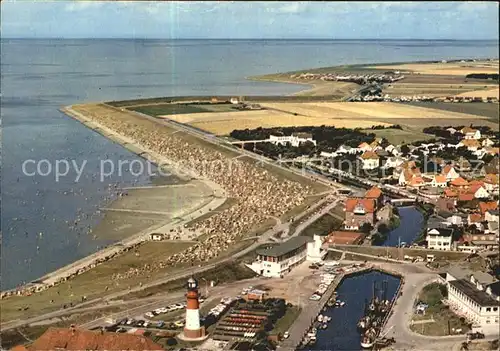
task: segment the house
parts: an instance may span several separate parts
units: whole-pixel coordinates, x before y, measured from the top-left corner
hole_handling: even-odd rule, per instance
[[[460,172],[466,172],[471,170],[471,165],[470,163],[465,157],[461,156],[455,164],[455,168]]]
[[[164,240],[164,234],[160,233],[151,233],[150,236],[150,240],[153,241],[160,241]]]
[[[481,143],[483,147],[492,146],[494,145],[494,143],[491,139],[487,138],[483,140],[482,141]]]
[[[358,145],[358,149],[363,152],[370,151],[372,151],[371,147],[368,143],[364,142]]]
[[[360,151],[359,149],[344,145],[342,145],[337,149],[337,153],[348,154],[355,154]]]
[[[96,351],[121,350],[134,350],[138,351],[153,350],[164,350],[161,346],[145,336],[128,333],[116,333],[78,329],[73,326],[69,328],[50,328],[30,345],[24,349],[28,351],[39,351],[56,350],[60,351],[67,350],[92,350]]]
[[[494,201],[489,201],[491,202],[481,202],[479,203],[479,207],[480,213],[484,215],[487,211],[492,210],[497,210],[498,208],[498,203]]]
[[[378,187],[374,186],[371,189],[367,190],[367,191],[364,196],[365,199],[370,199],[375,200],[377,207],[377,208],[382,205],[383,205],[383,202],[384,196],[382,192]]]
[[[445,129],[452,135],[456,133],[458,131],[454,128],[450,127],[450,128]]]
[[[497,221],[489,221],[486,230],[485,228],[485,233],[492,234],[496,235],[496,240],[498,244],[499,238],[499,222]]]
[[[360,157],[360,158],[362,162],[362,168],[366,170],[374,169],[378,168],[380,163],[380,159],[378,155],[375,152],[371,151],[365,151]]]
[[[416,168],[409,169],[408,167],[408,169],[404,169],[400,174],[398,181],[399,185],[402,186],[408,185],[412,180],[412,179],[416,177],[420,177],[421,179],[421,174],[420,169]],[[414,182],[414,184],[420,182],[420,180],[418,180]]]
[[[468,189],[467,188],[467,193],[472,194],[474,198],[479,199],[486,199],[490,197],[490,195],[484,186],[480,184],[473,184],[475,185],[470,185]]]
[[[459,175],[455,169],[452,165],[446,165],[442,170],[441,174],[445,176],[448,181],[451,181],[459,177]]]
[[[470,151],[476,151],[481,148],[481,145],[479,141],[475,139],[463,139],[456,145],[459,147],[465,147]]]
[[[498,156],[499,155],[495,156],[494,156],[492,160],[487,164],[483,166],[485,174],[499,174],[500,172],[500,160]]]
[[[456,203],[455,199],[451,198],[448,198],[442,197],[438,199],[437,200],[436,206],[438,211],[445,211],[454,212],[456,209]]]
[[[373,141],[369,146],[370,146],[370,150],[375,152],[375,151],[379,150],[383,150],[383,149],[379,144],[377,141]]]
[[[345,218],[344,225],[345,229],[350,230],[359,230],[364,223],[368,223],[372,226],[375,222],[376,203],[374,199],[354,198],[348,198],[345,203]]]
[[[484,227],[482,223],[484,220],[484,216],[479,213],[473,213],[468,215],[467,222],[469,226],[475,226],[478,230],[483,231],[484,229]]]
[[[479,130],[469,127],[465,127],[460,130],[460,132],[463,134],[465,139],[474,139],[476,140],[481,139],[481,133]]]
[[[484,185],[486,190],[490,193],[497,193],[499,189],[499,175],[497,174],[487,174],[483,179]]]
[[[431,181],[430,184],[432,187],[439,187],[443,188],[447,186],[447,180],[445,176],[441,174],[438,174],[434,176]]]
[[[459,176],[458,178],[453,179],[450,183],[451,186],[455,188],[464,188],[468,186],[468,181],[463,178]]]
[[[404,163],[404,159],[400,157],[395,156],[393,157],[388,157],[385,162],[383,166],[383,168],[389,169],[387,168],[395,168],[399,166]]]
[[[430,181],[431,180],[427,178],[427,179],[421,176],[415,176],[410,179],[410,180],[406,185],[409,187],[415,188],[419,188],[427,185],[428,181]]]
[[[464,221],[461,215],[452,212],[448,212],[442,211],[444,212],[439,212],[438,215],[440,216],[450,225],[462,226]]]
[[[445,283],[447,287],[448,294],[447,298],[450,308],[467,319],[471,323],[478,326],[484,334],[498,334],[500,320],[500,282],[496,280],[493,276],[483,272],[477,272],[464,269],[457,266],[451,266],[446,273]]]
[[[484,153],[490,155],[495,156],[499,154],[500,152],[500,148],[498,147],[494,147],[486,146],[488,147],[484,147]]]
[[[310,142],[316,145],[316,141],[312,138],[312,134],[308,133],[295,133],[297,134],[293,134],[290,136],[280,136],[270,135],[269,138],[269,142],[274,144],[277,145],[285,145],[289,143],[294,147],[298,147],[301,144],[306,142]]]
[[[483,214],[485,215],[484,219],[489,222],[499,222],[499,210],[497,209],[490,209],[492,210],[488,210]]]
[[[428,229],[426,238],[427,244],[427,248],[437,250],[450,251],[451,249],[453,230],[452,228],[431,228],[433,229]]]

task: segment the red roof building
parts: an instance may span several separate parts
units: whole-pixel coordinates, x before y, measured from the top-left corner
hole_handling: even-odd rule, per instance
[[[115,350],[132,350],[136,351],[157,350],[164,350],[161,346],[157,344],[150,339],[141,335],[137,335],[125,333],[97,332],[72,328],[50,328],[27,348],[28,351],[66,350],[78,351],[85,350],[91,350],[95,351],[102,350],[110,351]]]

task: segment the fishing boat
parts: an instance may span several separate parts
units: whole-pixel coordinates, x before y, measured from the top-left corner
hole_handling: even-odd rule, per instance
[[[366,336],[364,337],[363,337],[360,344],[363,349],[371,349],[374,345],[374,338],[371,338]]]
[[[329,300],[328,300],[326,305],[329,307],[334,307],[335,303],[335,300],[331,299]]]
[[[322,314],[319,314],[317,318],[318,323],[319,322],[323,322],[324,318]]]
[[[325,330],[326,328],[327,330],[328,325],[325,323],[321,325],[321,329]]]
[[[332,317],[328,316],[324,316],[324,321],[326,322],[330,322],[332,319]]]
[[[312,336],[309,340],[309,341],[308,345],[315,345],[316,343],[316,336]]]

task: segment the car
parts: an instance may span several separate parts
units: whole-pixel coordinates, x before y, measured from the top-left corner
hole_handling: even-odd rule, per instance
[[[283,334],[283,338],[286,339],[290,337],[288,336],[290,336],[288,331],[287,331]]]
[[[148,327],[149,323],[148,321],[145,321],[142,326],[144,327]]]
[[[153,318],[155,316],[152,312],[148,312],[144,315],[149,318]]]
[[[124,324],[128,325],[131,325],[136,322],[134,319],[128,319],[126,323]]]
[[[313,294],[309,299],[313,301],[317,301],[321,299],[321,297],[319,295],[315,294]]]

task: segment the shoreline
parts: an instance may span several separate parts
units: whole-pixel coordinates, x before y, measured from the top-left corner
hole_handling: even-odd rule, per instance
[[[83,124],[88,128],[100,134],[137,155],[157,165],[161,162],[162,166],[167,165],[168,170],[175,176],[184,181],[196,180],[201,182],[214,192],[214,196],[212,200],[200,207],[196,207],[184,214],[179,218],[168,219],[112,244],[80,259],[70,263],[16,288],[1,291],[1,299],[11,296],[22,295],[23,291],[30,290],[37,292],[52,287],[58,283],[66,280],[73,276],[91,269],[106,259],[111,259],[134,248],[148,240],[149,235],[158,230],[189,222],[216,210],[227,200],[224,190],[217,184],[207,179],[202,178],[189,169],[183,168],[174,162],[158,154],[106,127],[97,122],[93,121],[72,109],[72,105],[60,108],[61,112]]]

